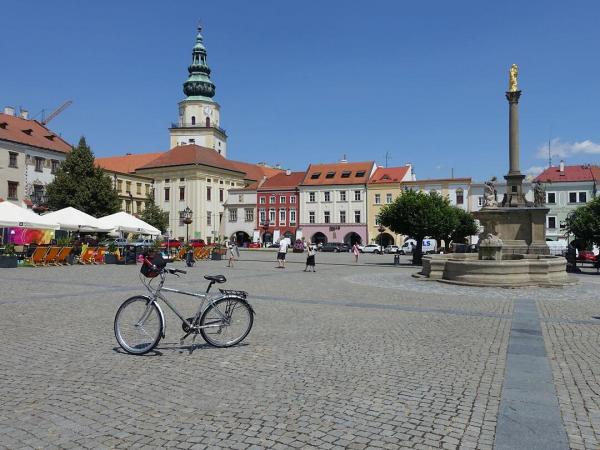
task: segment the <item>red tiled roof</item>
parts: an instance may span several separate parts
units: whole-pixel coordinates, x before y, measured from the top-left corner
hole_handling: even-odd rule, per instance
[[[413,181],[408,181],[404,182],[405,184],[418,185],[432,184],[451,183],[471,183],[472,179],[469,177],[465,177],[461,178],[451,178],[429,179],[425,179]]]
[[[158,153],[130,154],[120,156],[97,158],[95,160],[98,166],[99,166],[106,170],[122,173],[134,173],[137,168],[149,163],[163,154],[162,152]]]
[[[534,179],[535,181],[546,182],[566,182],[587,181],[600,180],[600,166],[588,165],[575,165],[569,166],[565,165],[562,175],[558,166],[553,166],[546,169]]]
[[[40,123],[34,120],[26,119],[8,114],[0,113],[0,140],[4,140],[44,149],[47,149],[63,153],[69,153],[73,147],[54,132],[50,130]]]
[[[310,164],[301,185],[333,185],[362,184],[366,184],[371,176],[371,172],[374,166],[374,161],[367,162],[345,163],[317,164]],[[357,178],[356,174],[363,172],[363,176]]]
[[[282,172],[282,170],[265,166],[264,165],[248,163],[239,161],[227,160],[231,163],[241,171],[246,173],[245,178],[249,180],[260,180],[264,177],[270,177],[278,174]]]
[[[404,179],[408,172],[410,168],[409,166],[404,166],[402,167],[392,167],[390,168],[378,167],[370,178],[369,183],[377,184],[388,183],[400,182]]]
[[[286,172],[282,172],[269,178],[260,186],[259,191],[265,190],[280,189],[293,189],[297,187],[303,180],[305,176],[306,172],[291,172],[288,176]]]

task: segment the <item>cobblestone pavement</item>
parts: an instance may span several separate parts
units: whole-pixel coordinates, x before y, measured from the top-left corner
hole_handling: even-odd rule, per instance
[[[169,286],[204,290],[203,273],[223,273],[229,278],[226,288],[247,290],[257,314],[253,330],[242,345],[229,349],[214,349],[200,342],[179,346],[181,331],[178,319],[168,310],[166,337],[155,352],[142,358],[124,354],[117,346],[112,330],[115,311],[124,298],[144,291],[137,277],[139,267],[110,266],[7,269],[0,271],[0,326],[3,344],[0,349],[0,448],[154,448],[158,446],[181,448],[357,448],[494,448],[514,299],[536,300],[565,430],[572,448],[598,448],[600,440],[600,385],[600,328],[595,321],[599,277],[578,276],[579,284],[562,289],[500,289],[468,288],[415,280],[412,266],[392,267],[391,256],[363,255],[360,265],[353,264],[351,255],[317,255],[317,273],[304,273],[303,255],[290,254],[286,270],[276,269],[272,252],[242,252],[242,260],[231,270],[222,262],[199,262],[185,278],[170,280]],[[192,312],[194,299],[174,297],[177,306]]]

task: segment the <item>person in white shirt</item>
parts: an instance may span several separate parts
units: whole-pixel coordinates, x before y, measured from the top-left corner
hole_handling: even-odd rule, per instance
[[[287,239],[281,239],[279,245],[278,253],[277,257],[278,263],[278,268],[285,268],[285,260],[287,251],[289,244]]]

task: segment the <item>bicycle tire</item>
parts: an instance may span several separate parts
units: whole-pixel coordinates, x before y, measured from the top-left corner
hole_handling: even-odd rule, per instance
[[[150,351],[156,347],[162,336],[164,325],[162,316],[156,304],[146,297],[140,296],[134,296],[124,301],[116,313],[114,323],[114,331],[116,339],[120,347],[129,354],[142,355]],[[152,328],[148,327],[149,333],[144,326],[137,325],[139,321],[146,313],[148,307],[150,309],[144,323],[152,326]],[[139,336],[139,342],[136,343],[133,334]]]
[[[200,322],[200,326],[223,324],[217,327],[200,328],[200,333],[205,341],[212,346],[222,348],[234,346],[244,340],[249,333],[253,325],[254,314],[252,309],[245,300],[234,297],[226,297],[217,301],[206,308],[201,317]],[[218,340],[221,336],[226,337],[228,331],[235,333],[235,337],[228,340]],[[230,319],[228,324],[223,323],[223,319],[221,313]],[[247,320],[247,325],[242,322],[231,323],[237,320]],[[240,328],[240,333],[235,332],[233,327]],[[221,311],[220,315],[216,310]],[[236,327],[238,323],[241,325]]]

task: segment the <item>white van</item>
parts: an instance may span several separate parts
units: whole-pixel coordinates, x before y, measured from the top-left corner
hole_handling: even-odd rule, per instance
[[[436,251],[437,245],[437,240],[427,238],[422,241],[422,254],[433,253]],[[404,242],[398,253],[405,255],[408,254],[412,254],[416,247],[417,242],[413,239],[409,239]]]

